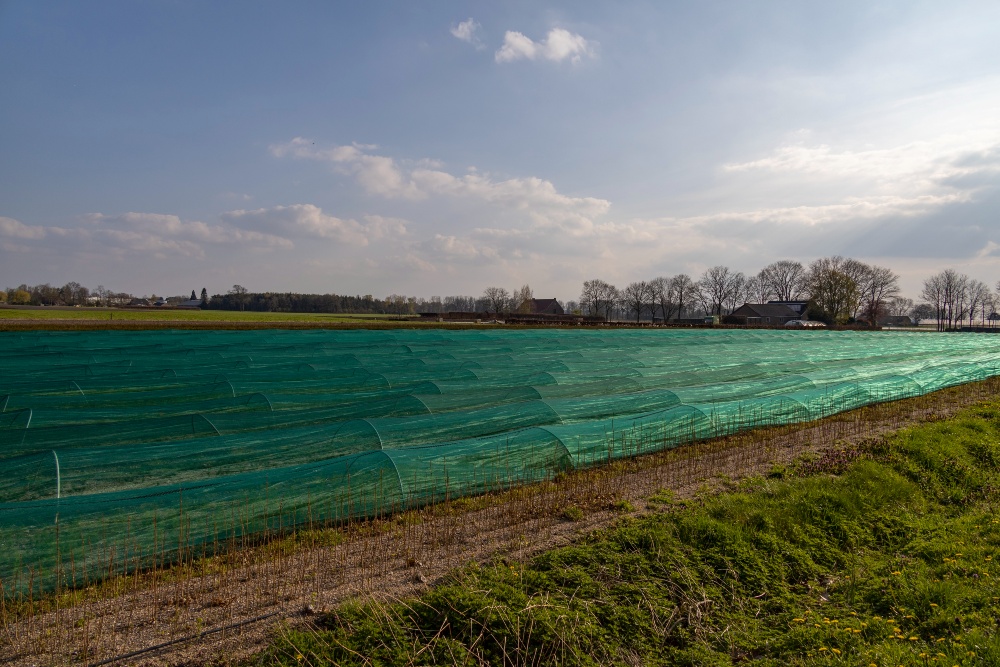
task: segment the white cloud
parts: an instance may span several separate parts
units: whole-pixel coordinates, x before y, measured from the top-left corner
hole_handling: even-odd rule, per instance
[[[580,62],[584,56],[593,57],[594,53],[593,44],[580,35],[561,28],[553,28],[543,41],[536,42],[519,31],[506,31],[503,46],[495,54],[495,61],[499,63],[510,62],[523,59],[530,60],[541,58],[557,62],[568,60],[575,64]]]
[[[855,197],[866,191],[911,196],[937,192],[942,185],[975,176],[995,176],[1000,173],[1000,132],[990,137],[943,135],[936,138],[883,147],[854,150],[847,148],[838,149],[827,144],[809,145],[802,143],[781,145],[764,157],[742,162],[732,162],[723,165],[722,172],[736,174],[755,173],[763,175],[774,174],[777,180],[784,183],[793,178],[823,185],[851,184],[848,189]]]
[[[470,17],[469,19],[451,27],[450,32],[455,38],[473,45],[479,50],[485,49],[485,45],[479,37],[480,24]]]
[[[249,227],[267,232],[275,232],[297,237],[307,237],[331,240],[349,245],[366,246],[371,240],[404,235],[406,231],[406,221],[396,218],[385,218],[378,216],[368,216],[363,223],[350,219],[342,219],[325,213],[318,207],[309,203],[250,210],[235,210],[222,214],[222,219],[241,228]]]
[[[485,260],[491,261],[499,258],[499,253],[496,248],[484,243],[477,243],[474,239],[452,235],[435,234],[433,238],[422,243],[420,248],[436,258],[456,259],[462,261]]]
[[[833,204],[754,209],[701,216],[693,216],[685,219],[692,222],[703,223],[726,221],[739,221],[751,223],[768,222],[809,226],[855,220],[872,220],[888,218],[909,217],[924,215],[948,205],[970,201],[970,194],[962,192],[936,195],[921,195],[913,197],[887,196],[874,196],[863,198],[849,198],[844,202]]]
[[[32,226],[26,225],[12,218],[0,216],[0,236],[24,239],[41,239],[45,237],[45,228],[40,226]]]
[[[408,234],[408,221],[402,218],[388,217],[377,215],[365,215],[364,218],[368,232],[369,238],[376,239],[400,237],[404,236]]]
[[[253,245],[267,247],[291,248],[293,244],[290,240],[279,236],[242,229],[228,225],[210,224],[199,221],[182,221],[179,216],[140,212],[129,212],[113,216],[96,213],[85,216],[85,220],[96,226],[88,230],[91,234],[104,235],[124,240],[129,239],[133,248],[141,248],[143,243],[153,247],[167,239],[178,241],[177,248],[198,248],[185,254],[201,255],[200,244],[205,243],[227,245]],[[142,237],[149,239],[141,242]]]
[[[457,176],[438,168],[428,168],[420,165],[441,164],[435,161],[418,160],[414,169],[388,156],[372,155],[361,150],[358,144],[329,148],[319,147],[311,140],[298,137],[287,143],[271,146],[273,155],[331,162],[347,169],[369,193],[389,198],[426,199],[433,196],[472,200],[499,205],[529,217],[538,225],[555,225],[570,230],[589,226],[591,218],[605,214],[611,205],[608,200],[590,197],[573,197],[560,193],[550,181],[535,177],[495,180],[477,170]]]
[[[44,246],[36,244],[35,248],[63,247],[69,253],[96,253],[102,256],[137,256],[159,258],[182,256],[204,259],[206,245],[266,248],[292,248],[291,240],[270,234],[244,230],[227,225],[209,224],[199,221],[185,221],[175,215],[138,212],[128,212],[120,215],[88,214],[82,217],[82,226],[29,226],[12,219],[0,217],[0,235],[31,241],[45,240]]]

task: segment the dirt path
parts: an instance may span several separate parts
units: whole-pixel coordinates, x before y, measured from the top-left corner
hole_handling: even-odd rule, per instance
[[[489,500],[462,501],[339,532],[317,533],[319,540],[347,536],[334,546],[310,545],[281,550],[282,542],[234,554],[225,568],[208,561],[194,565],[200,572],[172,581],[150,579],[132,591],[7,623],[0,631],[0,662],[12,665],[117,664],[140,665],[184,665],[229,664],[261,651],[277,631],[307,625],[315,615],[351,598],[395,599],[419,593],[461,565],[502,557],[515,561],[567,543],[629,516],[651,511],[645,499],[666,488],[677,502],[687,500],[751,476],[764,475],[777,464],[788,463],[808,453],[820,454],[918,422],[944,417],[993,393],[994,385],[983,383],[915,399],[859,410],[804,427],[748,433],[570,475],[556,483],[518,489]]]

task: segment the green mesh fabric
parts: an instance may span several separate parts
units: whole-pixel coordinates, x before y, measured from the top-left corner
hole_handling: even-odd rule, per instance
[[[145,564],[183,546],[211,545],[304,522],[340,522],[549,478],[563,471],[756,427],[808,421],[872,403],[913,396],[998,374],[1000,350],[992,337],[959,334],[692,330],[563,330],[485,331],[400,330],[392,331],[291,331],[0,333],[0,580],[6,593],[51,588],[59,580],[87,581]]]

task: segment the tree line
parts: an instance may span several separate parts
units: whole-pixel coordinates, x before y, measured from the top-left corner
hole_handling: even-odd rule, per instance
[[[136,297],[132,293],[115,291],[100,285],[93,289],[87,288],[74,280],[60,287],[46,283],[32,286],[23,283],[17,287],[9,287],[0,291],[0,301],[12,305],[120,307],[129,305]],[[192,290],[190,296],[174,296],[164,298],[171,305],[188,300],[197,300],[196,291]],[[202,288],[200,297],[203,302],[208,299],[207,289]],[[150,298],[154,300],[158,298],[155,294]]]
[[[999,319],[995,313],[1000,303],[1000,280],[996,286],[995,293],[983,282],[951,269],[947,269],[924,281],[920,297],[927,302],[921,305],[924,316],[928,319],[935,319],[939,330],[961,326],[966,319],[971,327],[977,319],[983,326],[989,321],[992,325]]]
[[[950,269],[926,279],[919,304],[900,295],[899,276],[890,269],[851,258],[833,256],[818,259],[807,265],[791,260],[782,260],[768,265],[755,274],[747,275],[721,265],[708,268],[697,280],[684,273],[632,282],[620,289],[601,279],[585,280],[580,297],[581,312],[610,319],[621,318],[668,321],[709,315],[726,316],[746,303],[764,304],[770,301],[799,301],[807,303],[806,317],[830,324],[867,323],[873,327],[886,316],[908,316],[915,320],[936,319],[940,329],[951,328],[967,320],[970,327],[977,318],[983,324],[1000,319],[994,316],[1000,297],[984,283]]]
[[[429,298],[392,294],[384,298],[377,298],[371,295],[308,294],[268,292],[254,293],[237,284],[224,294],[213,295],[207,302],[205,308],[219,310],[242,310],[254,312],[348,313],[363,314],[386,314],[406,316],[423,312],[434,313],[457,312],[484,312],[490,309],[490,302],[486,297],[460,296],[433,296]],[[507,312],[506,305],[501,311]]]
[[[101,285],[94,289],[90,289],[72,280],[61,287],[46,283],[32,286],[23,283],[17,287],[9,287],[0,293],[0,300],[13,305],[58,306],[115,306],[126,305],[136,297],[126,292],[116,292]]]

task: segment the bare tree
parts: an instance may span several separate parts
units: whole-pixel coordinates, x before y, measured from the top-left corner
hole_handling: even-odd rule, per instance
[[[956,322],[960,322],[964,318],[967,308],[969,278],[949,268],[925,280],[921,296],[935,306],[937,312],[938,330],[953,328]]]
[[[910,316],[916,306],[912,299],[904,297],[895,296],[887,300],[887,309],[889,315],[896,317]]]
[[[877,328],[878,319],[887,309],[889,300],[897,296],[900,290],[898,282],[899,276],[886,267],[872,266],[866,266],[861,273],[861,284],[859,285],[860,299],[863,311],[871,327]]]
[[[659,309],[664,323],[668,321],[673,313],[676,306],[675,302],[673,301],[672,280],[666,277],[658,277],[649,282],[651,300],[653,305],[651,315],[655,319],[657,309]]]
[[[999,300],[998,295],[990,291],[984,304],[984,312],[988,313],[985,319],[989,322],[991,327],[994,327],[998,317],[996,312]]]
[[[589,314],[599,316],[603,315],[610,320],[611,312],[615,307],[618,299],[618,291],[616,287],[600,279],[584,281],[580,299],[581,305],[587,309]]]
[[[653,293],[648,282],[644,281],[632,282],[623,289],[621,295],[622,299],[629,311],[635,313],[637,324],[640,320],[642,313],[648,309],[653,300]]]
[[[531,311],[533,296],[533,292],[529,285],[525,284],[519,289],[513,291],[511,306],[512,311],[522,313],[530,313]]]
[[[745,295],[749,303],[750,302],[763,304],[775,297],[775,293],[763,269],[757,274],[746,279]]]
[[[781,260],[765,267],[759,274],[766,283],[776,299],[780,301],[791,301],[801,299],[805,292],[808,284],[806,271],[802,264],[796,261],[788,260]]]
[[[969,325],[972,326],[974,320],[977,315],[981,317],[981,324],[985,325],[986,311],[986,304],[992,295],[988,286],[980,280],[970,279],[967,284],[967,295],[968,302],[967,306]]]
[[[99,284],[95,290],[94,289],[94,294],[96,294],[99,300],[98,305],[103,306],[108,305],[108,298],[111,292],[103,284]]]
[[[483,298],[487,303],[488,311],[499,315],[507,311],[510,301],[510,293],[505,289],[501,287],[487,287],[484,291]]]
[[[942,274],[938,274],[925,279],[923,284],[923,288],[920,296],[927,301],[929,306],[933,307],[937,330],[941,332],[944,319],[945,307],[945,297],[944,278]]]
[[[728,267],[719,265],[708,269],[699,281],[701,292],[701,298],[707,312],[717,315],[721,315],[724,308],[733,301],[735,292],[741,289],[745,278],[742,273],[732,273]]]
[[[751,287],[750,282],[742,272],[737,272],[731,276],[730,280],[728,293],[725,302],[725,311],[727,314],[732,312],[748,301]]]
[[[671,298],[677,305],[677,317],[682,318],[685,311],[685,305],[697,301],[700,297],[700,289],[697,283],[690,278],[687,274],[681,273],[671,278],[670,282]]]

